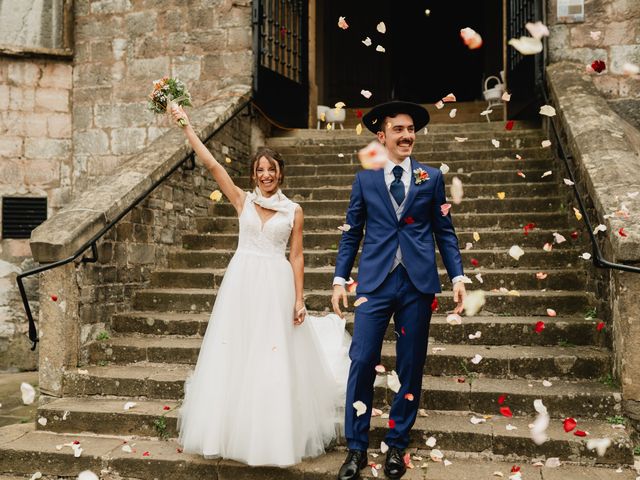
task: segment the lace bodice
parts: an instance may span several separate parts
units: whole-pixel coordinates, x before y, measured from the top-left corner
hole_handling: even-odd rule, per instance
[[[239,218],[239,232],[238,251],[247,251],[263,255],[274,256],[284,256],[293,225],[295,213],[296,203],[292,202],[290,210],[286,212],[278,211],[263,224],[255,205],[247,196],[242,211]]]

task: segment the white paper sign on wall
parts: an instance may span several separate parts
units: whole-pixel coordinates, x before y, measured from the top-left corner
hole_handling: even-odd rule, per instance
[[[558,0],[557,5],[557,21],[563,23],[575,23],[584,22],[584,0]]]

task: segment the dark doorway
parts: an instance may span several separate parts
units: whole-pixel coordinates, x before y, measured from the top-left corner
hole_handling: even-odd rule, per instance
[[[387,0],[327,0],[318,3],[317,17],[319,102],[328,106],[342,100],[350,107],[366,107],[393,99],[399,99],[431,104],[452,91],[461,102],[482,99],[482,81],[489,75],[498,75],[502,67],[502,0],[436,2],[432,1],[391,2]],[[483,36],[484,43],[481,49],[469,50],[459,37],[460,28],[471,27]],[[340,16],[345,16],[350,28],[343,30],[336,25]],[[379,22],[385,22],[386,34],[379,33],[375,28]],[[363,88],[373,93],[369,101],[359,93]],[[370,36],[373,45],[366,47],[361,41]],[[378,44],[387,51],[381,54],[375,50]]]

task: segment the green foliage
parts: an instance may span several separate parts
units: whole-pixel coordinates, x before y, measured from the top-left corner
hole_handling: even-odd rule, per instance
[[[109,333],[106,331],[102,331],[96,336],[96,340],[97,340],[101,341],[110,339]]]
[[[596,318],[597,314],[597,308],[595,307],[591,307],[593,308],[587,308],[585,311],[584,318],[587,319],[592,319]]]
[[[165,416],[164,415],[154,421],[153,424],[155,430],[158,436],[162,439],[167,439],[168,437],[167,425]]]
[[[625,418],[621,415],[614,415],[616,416],[611,416],[606,418],[607,422],[613,425],[624,425],[625,423]]]
[[[619,388],[619,385],[617,381],[613,375],[609,373],[600,378],[599,381],[603,384],[609,387],[614,388]]]
[[[463,359],[462,361],[461,359],[460,364],[465,376],[468,380],[469,385],[472,386],[474,380],[477,376],[476,372],[471,372],[468,368],[466,363]]]
[[[563,347],[574,347],[576,346],[572,343],[564,339],[560,339],[558,342],[558,346]]]
[[[640,445],[638,445],[634,447],[634,455],[640,455]]]

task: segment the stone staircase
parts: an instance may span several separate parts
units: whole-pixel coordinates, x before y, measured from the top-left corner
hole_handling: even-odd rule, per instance
[[[633,445],[626,431],[612,425],[620,420],[621,396],[612,379],[608,328],[597,330],[598,318],[584,318],[588,309],[596,304],[586,279],[591,265],[578,257],[588,249],[583,232],[574,240],[569,233],[584,230],[570,213],[561,174],[548,149],[540,148],[543,133],[532,124],[520,123],[509,133],[501,122],[431,126],[429,136],[418,135],[415,157],[438,168],[443,161],[450,167],[446,182],[457,176],[464,182],[465,200],[452,208],[467,276],[474,280],[467,290],[486,290],[486,307],[476,316],[463,319],[463,325],[449,325],[444,318],[453,305],[450,289],[438,296],[439,306],[433,318],[421,407],[425,410],[413,429],[411,446],[417,459],[406,478],[462,479],[491,478],[496,470],[508,477],[512,464],[522,465],[523,478],[608,479],[618,465],[624,468],[614,478],[636,478],[629,467],[633,462]],[[39,470],[48,475],[72,476],[85,469],[104,472],[105,478],[292,478],[333,479],[343,459],[342,447],[289,469],[251,468],[229,461],[208,461],[181,452],[175,440],[177,412],[185,379],[196,360],[217,289],[236,244],[238,222],[229,203],[212,204],[210,215],[199,219],[197,231],[183,238],[183,247],[170,255],[169,268],[155,271],[149,287],[134,293],[132,311],[113,316],[108,339],[92,341],[83,352],[87,363],[64,377],[64,397],[39,405],[40,424],[11,426],[0,430],[0,472],[23,475]],[[373,137],[357,137],[353,131],[331,132],[310,130],[291,132],[267,141],[282,153],[287,163],[286,193],[305,210],[305,286],[308,309],[321,314],[329,309],[335,256],[354,172],[358,169],[357,150]],[[547,442],[537,447],[530,438],[529,427],[535,416],[533,401],[541,398],[551,417]],[[425,440],[433,435],[452,466],[431,462]],[[588,438],[611,437],[612,445],[601,458],[585,447]],[[382,362],[390,371],[396,363],[392,328],[388,328]],[[372,454],[385,434],[386,419],[372,418]],[[389,389],[377,386],[375,406],[386,412],[394,394]],[[531,466],[533,461],[553,457],[571,463],[555,469]],[[586,438],[562,429],[565,417],[574,417]],[[541,246],[552,241],[556,231],[568,239],[547,252]],[[79,440],[84,452],[76,459],[71,448],[55,446]],[[500,415],[498,399],[503,394],[514,418]],[[517,262],[506,253],[514,243],[526,252]],[[537,226],[525,236],[523,226],[531,222]],[[484,358],[477,365],[469,361],[478,353]],[[540,334],[534,331],[539,320],[546,323]],[[449,282],[443,269],[440,280],[448,289]],[[472,415],[487,421],[478,425],[471,422]],[[544,281],[535,277],[541,270],[549,275]],[[127,401],[137,402],[135,408],[123,409]],[[500,148],[492,147],[491,138],[501,140]],[[555,309],[557,317],[547,317],[547,308]],[[353,315],[348,313],[348,329],[353,328]],[[454,141],[454,136],[468,137],[465,143]],[[505,200],[497,199],[496,192],[506,192]],[[248,177],[238,181],[247,188]],[[378,464],[384,457],[369,457]],[[468,338],[480,330],[481,338]],[[133,452],[122,451],[127,444]]]

